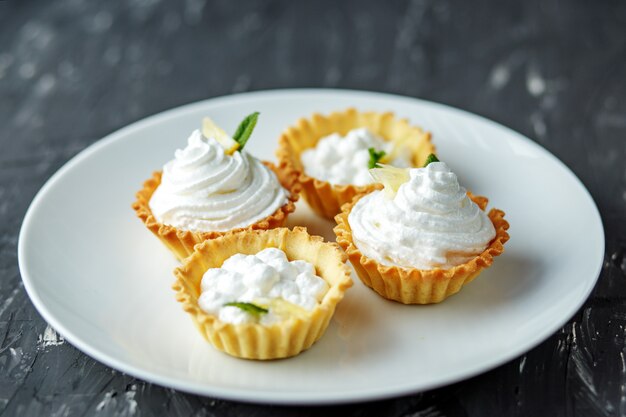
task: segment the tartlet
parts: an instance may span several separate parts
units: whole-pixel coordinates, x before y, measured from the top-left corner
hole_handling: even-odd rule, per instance
[[[352,284],[349,267],[345,264],[346,256],[335,243],[324,242],[322,238],[309,235],[305,228],[297,227],[292,230],[281,228],[269,230],[256,230],[231,233],[212,240],[208,240],[196,247],[195,252],[184,261],[183,265],[175,270],[176,280],[172,288],[177,292],[176,299],[182,303],[183,309],[191,315],[194,323],[200,332],[216,349],[240,358],[264,360],[291,357],[309,348],[324,334],[337,305],[343,297],[345,292]],[[313,264],[319,276],[330,285],[320,304],[305,317],[295,316],[270,325],[255,323],[234,324],[220,321],[218,317],[207,313],[199,307],[200,285],[203,275],[208,269],[220,267],[224,261],[234,254],[255,254],[271,246],[284,251],[290,260],[300,259]]]
[[[136,195],[136,199],[132,206],[137,215],[148,229],[181,261],[192,253],[195,245],[209,239],[213,239],[226,233],[244,230],[270,229],[284,226],[288,215],[295,210],[295,203],[298,199],[298,185],[295,174],[287,171],[278,169],[275,165],[269,162],[262,161],[263,165],[273,173],[281,187],[286,191],[284,203],[271,213],[263,218],[259,218],[262,214],[253,219],[245,226],[233,227],[226,230],[205,230],[183,227],[171,224],[159,219],[151,206],[151,201],[162,181],[162,171],[154,172],[151,178],[144,182],[143,187]],[[213,141],[205,135],[201,136],[206,139],[206,147],[229,149],[221,152],[225,155],[233,155],[236,151],[230,144],[239,145],[206,117],[204,129],[208,126],[212,135],[218,137],[219,141]],[[197,135],[194,140],[198,141],[199,131],[194,131],[188,140],[188,147],[192,146],[192,136]],[[253,175],[253,168],[249,167],[248,175]],[[186,149],[182,151],[181,155],[185,154]],[[248,157],[243,155],[240,160]],[[221,197],[216,193],[216,198]],[[190,179],[193,185],[194,179]]]
[[[161,171],[154,172],[152,178],[144,182],[143,187],[136,195],[136,201],[131,205],[137,215],[148,229],[175,255],[177,259],[182,260],[193,253],[194,246],[206,240],[217,238],[227,233],[248,230],[264,230],[277,228],[285,225],[289,214],[295,210],[295,203],[298,199],[298,184],[294,176],[277,169],[274,164],[264,161],[263,163],[275,173],[282,187],[289,191],[288,202],[279,208],[271,215],[244,228],[233,229],[227,232],[214,231],[202,232],[184,230],[158,222],[151,211],[149,204],[150,199],[161,181]]]
[[[334,112],[328,115],[314,114],[309,118],[300,118],[294,126],[288,127],[280,136],[278,149],[276,153],[279,163],[279,170],[295,175],[300,186],[302,195],[314,212],[321,216],[331,219],[339,212],[342,205],[350,201],[357,195],[364,194],[383,187],[379,184],[370,184],[362,186],[348,185],[334,185],[327,181],[309,176],[304,171],[300,157],[304,150],[315,147],[320,139],[333,133],[344,135],[355,128],[366,128],[385,140],[401,143],[410,149],[413,166],[422,166],[429,154],[435,152],[430,133],[410,124],[406,119],[397,119],[392,112],[383,113],[373,112],[360,112],[353,108],[342,111]]]
[[[364,207],[379,207],[379,205],[369,205],[371,200],[383,195],[359,195],[351,202],[344,205],[341,212],[335,218],[337,224],[334,229],[338,243],[345,251],[357,274],[363,283],[385,298],[407,304],[422,304],[437,303],[458,292],[463,286],[477,277],[481,271],[493,264],[493,259],[504,251],[504,244],[509,238],[507,231],[509,224],[504,218],[504,211],[492,208],[487,215],[481,214],[480,216],[485,231],[489,231],[485,236],[489,240],[479,247],[484,248],[479,254],[463,257],[463,263],[456,263],[442,267],[429,265],[421,268],[414,263],[409,266],[387,258],[373,259],[374,256],[379,256],[380,252],[371,252],[368,257],[363,253],[371,249],[367,246],[360,249],[353,234],[353,227],[362,228],[359,217],[355,217],[355,224],[351,226],[350,214],[362,198],[368,197],[369,200],[359,207],[362,212]],[[466,196],[478,206],[475,213],[484,213],[488,202],[487,198],[466,193],[462,187],[457,192],[461,196]],[[402,252],[415,260],[433,255],[412,251]],[[393,235],[403,239],[401,230],[393,230]],[[425,237],[426,245],[437,244],[429,237]],[[421,242],[420,234],[413,236],[413,242]],[[426,220],[429,228],[436,223]],[[415,189],[409,189],[409,195],[414,195]],[[400,200],[405,204],[406,192]],[[397,251],[395,242],[390,250]],[[416,184],[422,184],[418,178]],[[489,220],[493,226],[487,224]],[[435,176],[442,174],[436,172]]]

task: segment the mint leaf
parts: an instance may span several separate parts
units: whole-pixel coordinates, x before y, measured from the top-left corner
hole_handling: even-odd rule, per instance
[[[434,155],[436,154],[429,154],[424,165],[424,167],[428,166],[430,163],[435,162],[440,162],[438,158]]]
[[[239,125],[233,137],[234,140],[240,144],[238,151],[241,151],[244,147],[252,133],[256,125],[259,116],[259,112],[254,112],[246,117]]]
[[[244,311],[253,315],[258,318],[262,314],[268,313],[268,309],[258,306],[252,303],[242,302],[230,302],[223,305],[226,306],[233,306],[239,308]]]
[[[370,158],[368,164],[368,168],[371,169],[381,167],[378,163],[386,154],[385,150],[377,151],[374,149],[376,148],[370,147],[368,150]]]

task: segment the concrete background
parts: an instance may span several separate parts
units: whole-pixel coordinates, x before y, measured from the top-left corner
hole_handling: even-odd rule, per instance
[[[325,415],[360,416],[611,416],[626,415],[626,213],[626,3],[622,1],[561,1],[557,0],[497,1],[270,1],[138,0],[101,2],[82,0],[53,1],[0,0],[0,325],[0,415],[5,416],[320,416]],[[189,395],[136,380],[92,360],[68,344],[41,319],[24,292],[17,265],[16,250],[18,232],[27,206],[43,183],[72,156],[105,135],[143,117],[189,102],[237,92],[277,88],[318,86],[360,89],[397,93],[449,104],[493,119],[529,136],[565,162],[588,187],[602,214],[607,239],[605,262],[597,288],[581,310],[555,335],[520,358],[478,377],[433,391],[374,403],[315,408],[254,406]]]

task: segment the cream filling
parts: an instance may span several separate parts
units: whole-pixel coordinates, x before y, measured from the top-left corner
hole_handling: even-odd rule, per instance
[[[319,305],[329,287],[325,280],[318,276],[312,263],[300,260],[289,261],[282,250],[275,248],[267,248],[254,255],[236,254],[224,261],[221,267],[207,270],[201,282],[201,294],[198,301],[199,305],[205,312],[215,315],[222,321],[236,324],[258,322],[265,325],[284,320],[287,316],[304,314]],[[235,306],[225,305],[233,302],[252,303],[259,307],[265,308],[269,312],[256,315]]]
[[[353,129],[344,137],[336,133],[320,139],[315,147],[304,151],[301,155],[301,160],[305,173],[311,177],[326,181],[335,185],[345,185],[350,184],[360,186],[370,184],[374,182],[369,173],[368,163],[370,159],[368,148],[374,148],[378,151],[384,151],[388,154],[392,153],[393,143],[384,140],[365,128]],[[399,167],[410,167],[410,159],[405,155],[400,155],[389,164]]]

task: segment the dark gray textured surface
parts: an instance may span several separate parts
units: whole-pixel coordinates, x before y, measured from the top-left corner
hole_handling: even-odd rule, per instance
[[[229,2],[134,0],[124,2],[0,0],[0,298],[0,415],[5,416],[214,416],[223,415],[286,416],[305,415],[386,416],[474,416],[499,415],[600,416],[626,415],[626,125],[626,2],[535,0],[513,3],[493,1],[413,1],[291,2],[287,1]],[[536,140],[572,168],[594,196],[602,215],[607,239],[605,264],[598,285],[584,307],[562,330],[524,356],[481,376],[430,392],[374,403],[319,408],[254,406],[183,394],[139,381],[97,363],[57,337],[35,311],[21,285],[16,256],[17,234],[28,204],[47,178],[73,155],[106,134],[143,117],[185,103],[240,91],[307,86],[342,87],[392,92],[447,103],[494,119]]]

